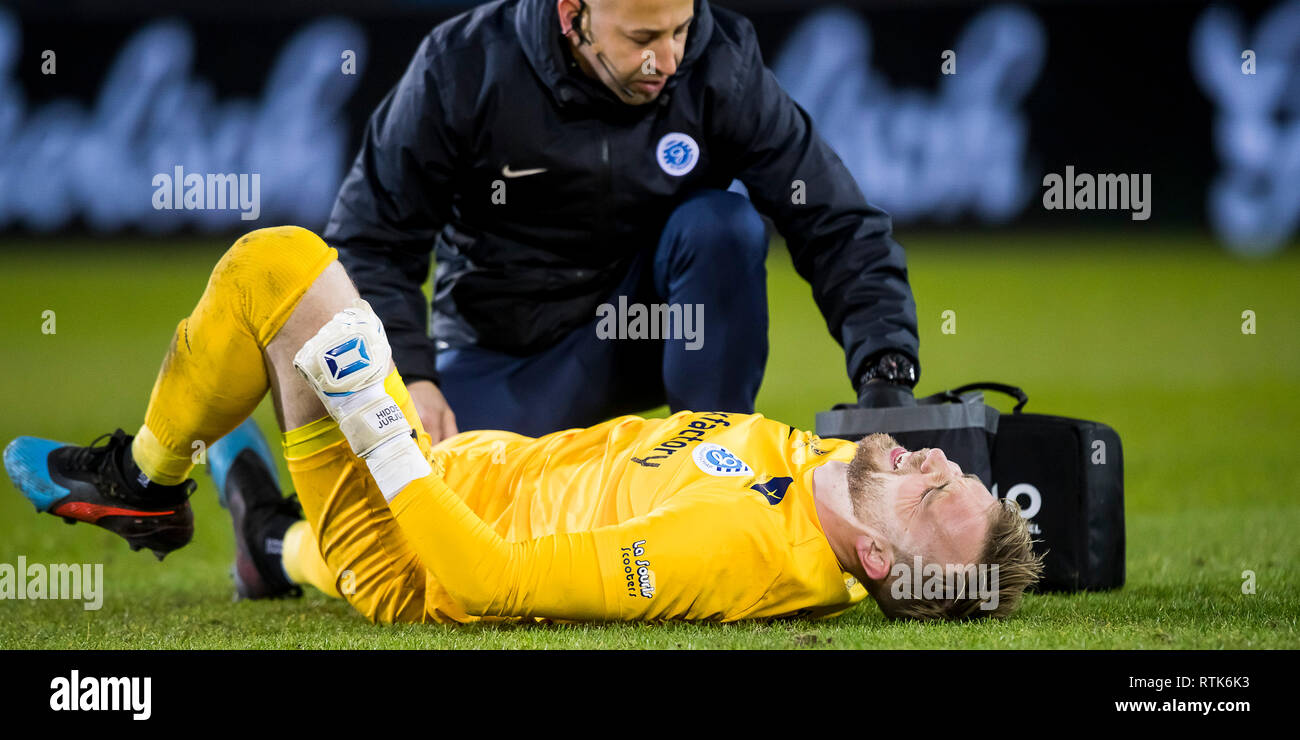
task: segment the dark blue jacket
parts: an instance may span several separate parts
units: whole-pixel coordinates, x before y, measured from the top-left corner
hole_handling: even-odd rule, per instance
[[[787,241],[797,272],[809,281],[831,333],[846,350],[848,371],[855,384],[871,355],[890,348],[917,357],[916,313],[902,249],[892,238],[890,217],[867,203],[851,175],[763,63],[753,28],[745,18],[698,0],[683,60],[656,102],[631,107],[577,69],[559,28],[555,0],[499,0],[441,23],[425,38],[398,84],[373,112],[360,151],[341,188],[325,232],[361,292],[384,321],[399,369],[407,379],[438,379],[422,284],[428,276],[431,250],[436,252],[432,335],[453,344],[474,344],[519,355],[534,354],[595,317],[595,309],[617,286],[637,251],[653,249],[672,209],[692,191],[743,181],[756,208],[772,219]],[[695,167],[685,174],[673,175],[658,161],[658,144],[669,133],[688,134],[699,146]],[[517,171],[546,168],[546,173],[505,180],[503,167]],[[796,181],[802,181],[806,202],[795,203]]]

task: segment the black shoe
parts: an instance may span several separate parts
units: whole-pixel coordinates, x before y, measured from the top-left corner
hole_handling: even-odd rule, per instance
[[[5,468],[13,482],[37,510],[59,516],[69,523],[86,522],[111,531],[126,539],[133,551],[148,548],[160,561],[167,554],[189,543],[193,535],[193,516],[188,499],[197,486],[192,479],[173,486],[163,486],[139,480],[129,460],[132,436],[119,429],[111,434],[102,435],[85,448],[33,437],[20,437],[11,442],[4,451]]]
[[[261,599],[302,596],[301,588],[287,579],[283,571],[281,552],[284,535],[290,526],[303,518],[296,496],[283,497],[273,474],[257,450],[246,448],[238,451],[224,471],[222,498],[231,513],[236,545],[236,557],[232,572],[236,588],[236,599]]]

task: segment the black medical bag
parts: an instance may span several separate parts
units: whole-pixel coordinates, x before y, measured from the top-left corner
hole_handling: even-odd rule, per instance
[[[1106,424],[1064,417],[1021,412],[1029,398],[1020,388],[997,383],[975,383],[919,399],[916,406],[863,409],[846,403],[816,415],[816,434],[855,441],[874,432],[888,433],[907,449],[937,447],[966,471],[976,473],[995,496],[1015,500],[1028,521],[1036,552],[1044,553],[1044,575],[1035,590],[1064,592],[1119,588],[1125,580],[1125,539],[1123,497],[1123,456],[1119,435]],[[1006,393],[1018,399],[1012,414],[1002,414],[984,403],[984,390]]]

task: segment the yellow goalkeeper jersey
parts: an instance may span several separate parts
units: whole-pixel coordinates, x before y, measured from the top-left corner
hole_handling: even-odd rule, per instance
[[[682,619],[727,621],[782,616],[827,617],[837,615],[867,596],[864,587],[841,569],[821,529],[812,494],[812,470],[828,460],[851,461],[855,445],[842,440],[824,440],[759,415],[682,412],[663,420],[624,416],[593,427],[559,432],[535,439],[503,432],[464,432],[433,448],[436,475],[405,488],[392,503],[394,513],[431,574],[471,614],[486,616],[630,620]]]

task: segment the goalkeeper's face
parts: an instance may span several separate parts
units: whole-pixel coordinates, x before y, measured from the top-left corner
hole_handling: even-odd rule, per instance
[[[975,475],[965,473],[939,449],[906,450],[888,435],[874,434],[862,440],[848,469],[848,484],[854,515],[865,525],[882,534],[895,550],[922,556],[929,562],[963,564],[976,562],[989,530],[991,512],[997,501]]]

